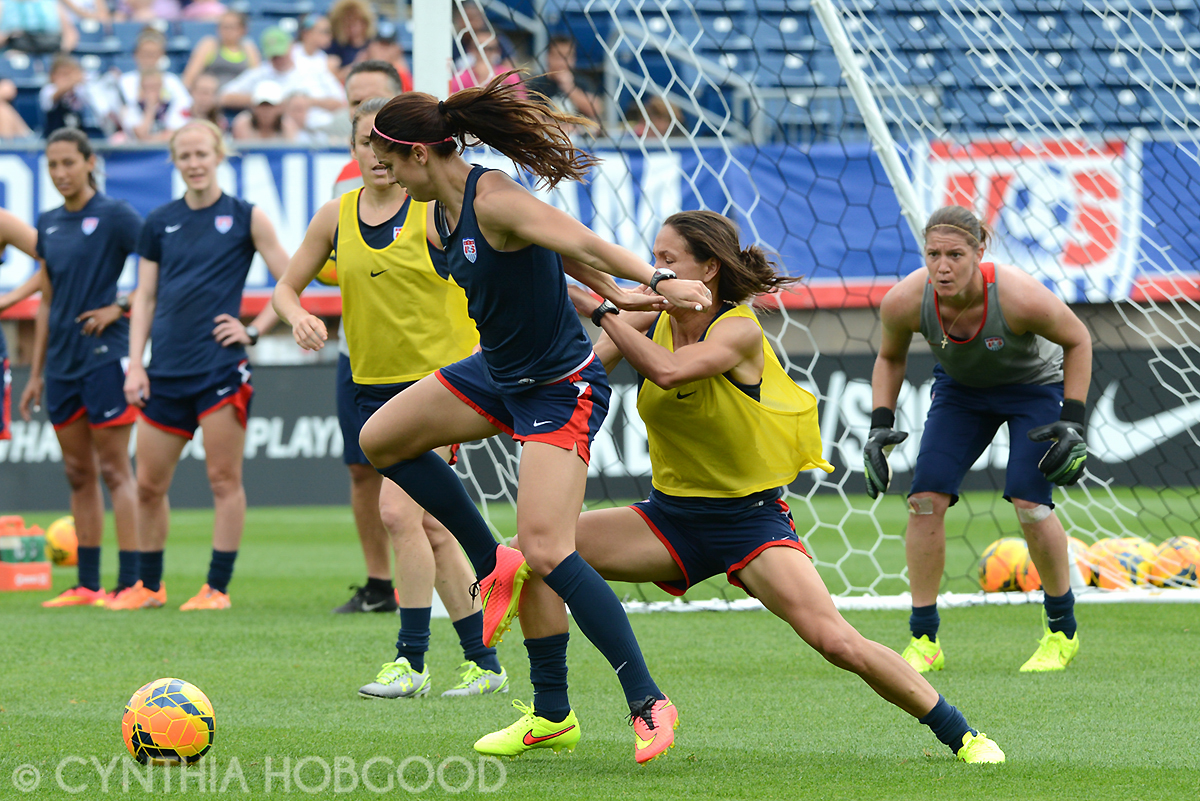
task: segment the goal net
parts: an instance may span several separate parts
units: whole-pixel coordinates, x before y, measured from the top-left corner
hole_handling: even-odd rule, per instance
[[[1088,418],[1089,467],[1080,485],[1054,494],[1067,533],[1087,544],[1113,537],[1142,537],[1156,544],[1200,527],[1200,116],[1200,10],[1186,0],[849,0],[515,0],[483,3],[483,24],[457,36],[459,55],[495,34],[507,42],[497,68],[525,61],[532,73],[574,59],[573,77],[549,86],[559,102],[596,116],[596,128],[577,130],[577,143],[604,158],[588,185],[566,187],[546,196],[602,235],[645,256],[663,218],[680,209],[709,208],[737,220],[744,240],[777,254],[785,272],[807,278],[796,290],[762,300],[759,317],[791,376],[818,397],[825,455],[838,470],[801,475],[787,493],[796,524],[830,590],[843,606],[904,607],[906,494],[930,401],[932,354],[916,337],[897,411],[897,427],[911,434],[892,454],[893,493],[873,502],[864,493],[861,453],[871,413],[870,374],[879,337],[877,302],[899,277],[922,267],[920,231],[931,210],[953,203],[973,208],[996,232],[989,259],[1021,267],[1070,303],[1092,332],[1096,352]],[[990,541],[1021,532],[1003,492],[1008,446],[1004,427],[965,480],[962,499],[947,515],[946,597],[978,602],[978,557]],[[592,453],[588,505],[639,500],[650,488],[644,429],[635,411],[636,376],[627,370],[615,372],[612,410]],[[465,449],[461,472],[480,498],[507,507],[515,493],[514,451],[491,441]],[[688,593],[685,601],[733,600],[744,596],[715,579]],[[668,597],[652,587],[637,586],[629,598],[652,603]]]

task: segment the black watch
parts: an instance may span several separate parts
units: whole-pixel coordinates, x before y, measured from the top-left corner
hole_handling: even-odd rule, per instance
[[[115,304],[122,313],[129,313],[131,310],[131,302],[128,294],[119,294],[115,300]]]
[[[619,310],[610,300],[605,300],[592,312],[591,319],[595,326],[600,327],[603,316],[610,313],[615,315],[619,314]]]
[[[657,268],[654,272],[649,284],[651,291],[659,294],[657,288],[658,284],[663,280],[677,279],[676,273],[671,270],[663,268]]]
[[[245,331],[250,341],[249,344],[254,346],[259,341],[260,333],[256,326],[252,324],[245,326]]]

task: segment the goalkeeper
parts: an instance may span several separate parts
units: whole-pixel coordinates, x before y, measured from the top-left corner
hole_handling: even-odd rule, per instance
[[[864,453],[867,492],[873,498],[887,491],[891,473],[886,457],[908,434],[894,429],[896,403],[905,374],[908,349],[914,332],[924,337],[938,360],[930,405],[909,494],[906,552],[912,599],[911,641],[902,656],[920,672],[943,669],[945,657],[938,635],[937,597],[945,560],[945,513],[956,502],[963,477],[1006,422],[1010,438],[1004,497],[1012,503],[1045,591],[1046,626],[1037,651],[1020,669],[1023,673],[1063,670],[1079,651],[1066,534],[1053,510],[1052,485],[1072,485],[1080,478],[1086,457],[1084,429],[1085,402],[1091,376],[1091,344],[1088,329],[1063,302],[1031,276],[1015,268],[982,262],[990,231],[970,210],[954,205],[934,212],[925,229],[925,269],[912,273],[887,292],[881,304],[882,340],[872,375],[873,403],[871,429]]]

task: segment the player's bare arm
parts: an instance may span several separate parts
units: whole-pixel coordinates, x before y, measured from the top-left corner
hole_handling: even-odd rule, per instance
[[[609,314],[601,319],[603,329],[631,365],[648,380],[663,389],[673,389],[701,379],[717,376],[744,366],[747,373],[758,373],[745,383],[756,383],[761,377],[763,361],[762,332],[754,321],[744,318],[734,318],[720,322],[712,327],[704,340],[671,351],[647,338],[644,331],[639,331],[616,316]]]
[[[340,199],[326,202],[314,216],[303,241],[289,262],[272,295],[272,303],[279,318],[292,327],[295,340],[302,348],[315,351],[322,348],[328,336],[326,327],[320,319],[306,311],[300,303],[299,295],[316,277],[328,258],[334,246],[333,240],[337,225],[340,207]]]
[[[130,328],[129,332],[130,354],[124,389],[127,402],[140,408],[144,408],[146,399],[150,397],[150,381],[143,365],[144,354],[157,304],[157,288],[160,263],[139,257],[138,278],[139,291],[133,302],[130,317]]]

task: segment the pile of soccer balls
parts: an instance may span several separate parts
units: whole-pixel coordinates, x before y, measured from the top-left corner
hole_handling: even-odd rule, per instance
[[[1163,587],[1197,587],[1200,570],[1200,541],[1190,536],[1180,536],[1169,539],[1159,546],[1137,537],[1102,539],[1088,546],[1076,538],[1069,538],[1069,555],[1084,581],[1091,586],[1109,590],[1117,590],[1148,586]],[[981,588],[987,592],[1031,591],[1041,589],[1041,581],[1023,538],[1005,537],[990,544],[984,551],[979,563],[979,580]]]

